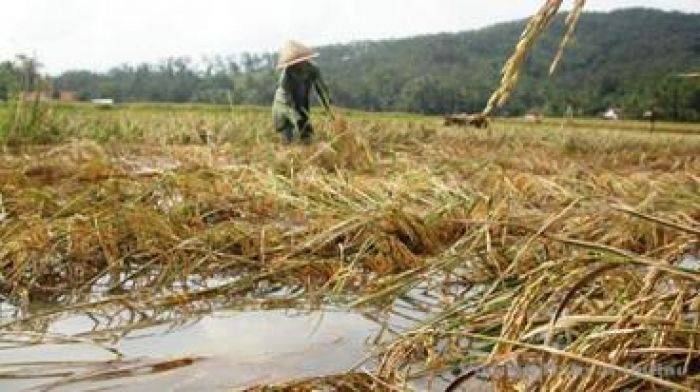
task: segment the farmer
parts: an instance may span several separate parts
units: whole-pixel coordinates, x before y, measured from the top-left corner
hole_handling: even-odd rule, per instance
[[[310,95],[312,87],[315,89],[328,116],[332,118],[328,89],[321,76],[319,69],[308,60],[318,56],[313,50],[295,41],[288,41],[280,51],[278,69],[282,70],[278,84],[273,105],[273,117],[276,130],[282,134],[284,141],[288,143],[292,142],[295,132],[299,134],[303,142],[309,143],[314,132],[309,118],[310,112]]]

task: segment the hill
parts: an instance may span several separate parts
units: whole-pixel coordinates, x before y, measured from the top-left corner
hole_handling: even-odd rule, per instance
[[[516,95],[504,111],[515,114],[533,109],[561,115],[568,106],[585,114],[595,114],[610,106],[620,106],[633,116],[654,105],[664,109],[667,118],[700,119],[700,81],[674,78],[676,74],[700,69],[700,16],[643,9],[630,9],[608,13],[588,13],[583,15],[574,40],[568,48],[562,66],[551,79],[548,74],[548,67],[563,33],[564,15],[560,16],[532,54],[527,64],[525,75]],[[374,110],[402,110],[432,113],[464,111],[475,112],[480,110],[498,81],[501,68],[523,28],[526,21],[518,21],[469,32],[433,35],[390,41],[366,42],[321,48],[320,63],[331,82],[336,100],[343,105]]]
[[[574,40],[568,48],[562,66],[551,79],[548,74],[548,66],[563,33],[564,15],[560,15],[529,58],[525,76],[514,97],[501,113],[513,115],[535,110],[548,114],[564,114],[568,108],[582,115],[596,115],[609,106],[621,107],[627,117],[639,117],[644,110],[655,107],[668,119],[700,121],[700,80],[674,77],[680,73],[700,70],[700,15],[637,8],[604,13],[587,13],[583,15]],[[521,20],[473,31],[429,35],[403,39],[361,42],[320,47],[319,63],[331,87],[335,103],[341,106],[369,110],[398,110],[424,113],[475,112],[482,109],[490,93],[497,84],[502,64],[510,53],[525,23]],[[198,71],[185,59],[171,59],[157,65],[123,66],[101,75],[85,71],[67,72],[53,82],[59,88],[79,91],[84,96],[111,96],[123,101],[226,102],[253,104],[270,104],[276,83],[275,54],[245,54],[236,58],[214,58]],[[236,87],[231,91],[231,79]]]

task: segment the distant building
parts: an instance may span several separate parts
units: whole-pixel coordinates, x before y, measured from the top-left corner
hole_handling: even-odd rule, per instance
[[[538,124],[542,123],[542,119],[543,119],[542,115],[538,112],[529,112],[531,113],[527,113],[524,117],[525,121],[532,123]]]
[[[621,116],[621,112],[620,109],[614,108],[610,108],[605,112],[603,113],[602,117],[607,120],[611,120],[615,121],[616,120],[620,120]]]
[[[62,102],[72,102],[77,101],[77,96],[76,92],[72,91],[63,90],[58,92],[58,100]]]
[[[29,102],[40,101],[44,102],[52,100],[52,94],[48,91],[24,91],[20,93],[20,98],[22,101]]]
[[[26,102],[30,102],[38,100],[44,102],[55,100],[66,102],[72,102],[77,100],[77,93],[73,91],[65,90],[54,90],[50,87],[47,87],[40,91],[24,91],[20,93],[20,99]]]
[[[93,104],[100,108],[110,108],[114,106],[114,100],[110,98],[103,98],[101,99],[92,99],[91,102]]]

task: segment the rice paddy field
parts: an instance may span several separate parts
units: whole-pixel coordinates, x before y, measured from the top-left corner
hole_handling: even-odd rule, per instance
[[[488,130],[444,126],[440,117],[339,111],[334,121],[317,117],[314,143],[283,145],[273,130],[268,108],[148,105],[132,105],[103,111],[87,106],[51,106],[11,103],[0,107],[0,312],[0,390],[235,390],[258,391],[374,390],[594,391],[699,390],[700,378],[700,124],[657,123],[652,133],[647,122],[547,119],[539,125],[514,119],[495,119]]]

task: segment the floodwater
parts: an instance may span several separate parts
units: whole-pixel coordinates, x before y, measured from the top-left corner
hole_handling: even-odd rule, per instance
[[[91,314],[65,316],[33,329],[45,331],[40,345],[28,341],[29,334],[0,331],[0,391],[72,391],[76,390],[123,391],[163,390],[174,391],[232,391],[260,385],[268,385],[309,378],[344,374],[362,364],[371,371],[374,362],[366,360],[372,357],[376,342],[385,342],[438,314],[441,310],[460,299],[479,297],[485,288],[479,285],[468,288],[461,284],[451,285],[446,282],[425,282],[397,300],[389,312],[372,312],[366,313],[331,310],[311,312],[296,310],[219,310],[197,317],[172,317],[175,321],[150,327],[139,327],[97,344],[85,336],[97,337],[111,325],[129,325],[129,320],[114,314],[115,320],[105,322],[105,316]],[[455,368],[456,373],[449,372],[414,381],[413,386],[416,390],[443,390],[461,371]],[[678,261],[679,267],[700,271],[700,257],[692,252]],[[0,321],[11,319],[18,309],[0,301]],[[475,379],[465,385],[463,390],[492,390],[487,381]],[[214,279],[214,285],[227,280]]]
[[[385,342],[427,318],[444,306],[428,287],[419,287],[397,301],[389,313],[371,309],[366,313],[329,309],[313,312],[298,310],[223,310],[215,304],[210,304],[216,311],[197,316],[177,307],[159,314],[141,317],[151,311],[118,307],[116,312],[67,315],[52,319],[48,325],[28,323],[23,326],[28,331],[47,331],[43,334],[0,332],[0,391],[50,390],[55,391],[89,390],[112,391],[140,391],[147,390],[198,391],[237,390],[260,385],[270,385],[303,379],[344,374],[352,370],[372,370],[375,365],[376,343]],[[20,310],[0,300],[0,322],[14,320]],[[220,277],[208,280],[193,277],[188,283],[193,287],[225,284],[228,280]],[[93,299],[99,299],[107,282],[96,282]],[[143,327],[143,322],[165,320],[153,327]],[[41,344],[30,341],[32,336],[40,336]],[[283,290],[278,295],[285,298],[289,293]],[[131,329],[121,336],[120,328]],[[102,338],[99,345],[92,339]],[[105,348],[113,348],[120,356]]]
[[[388,312],[368,309],[367,313],[331,310],[308,312],[297,310],[220,310],[200,316],[177,315],[179,311],[174,308],[172,317],[165,315],[166,324],[143,328],[141,322],[157,318],[139,318],[134,310],[121,313],[69,315],[54,319],[48,325],[24,326],[33,330],[47,331],[41,337],[42,344],[22,344],[30,337],[23,332],[15,336],[0,331],[0,391],[72,391],[76,390],[131,391],[155,390],[190,391],[238,390],[260,385],[270,385],[303,379],[345,374],[351,370],[372,370],[376,363],[376,343],[385,343],[434,315],[449,304],[441,300],[447,296],[461,297],[476,296],[484,289],[479,286],[466,291],[462,285],[440,285],[436,282],[425,282],[397,300]],[[446,374],[426,383],[421,379],[414,386],[419,390],[442,390],[455,375]],[[15,319],[18,309],[0,301],[0,322]],[[132,329],[124,335],[115,334],[114,327]],[[97,344],[88,338],[108,337]],[[212,284],[217,285],[227,280],[216,278]],[[442,287],[442,293],[435,292],[434,287]],[[114,348],[121,357],[105,348]],[[101,292],[97,287],[95,293],[98,299]]]
[[[80,390],[121,391],[164,390],[182,391],[219,390],[234,390],[261,384],[271,384],[298,379],[343,374],[367,357],[371,349],[368,339],[379,332],[379,325],[358,314],[332,311],[303,314],[277,310],[273,311],[218,312],[172,330],[163,326],[135,331],[112,346],[124,355],[120,359],[105,349],[91,343],[45,344],[5,350],[0,342],[0,391],[40,390],[71,391]],[[76,316],[53,323],[49,333],[70,336],[89,331],[94,324],[88,316]],[[63,377],[32,378],[54,374]]]

